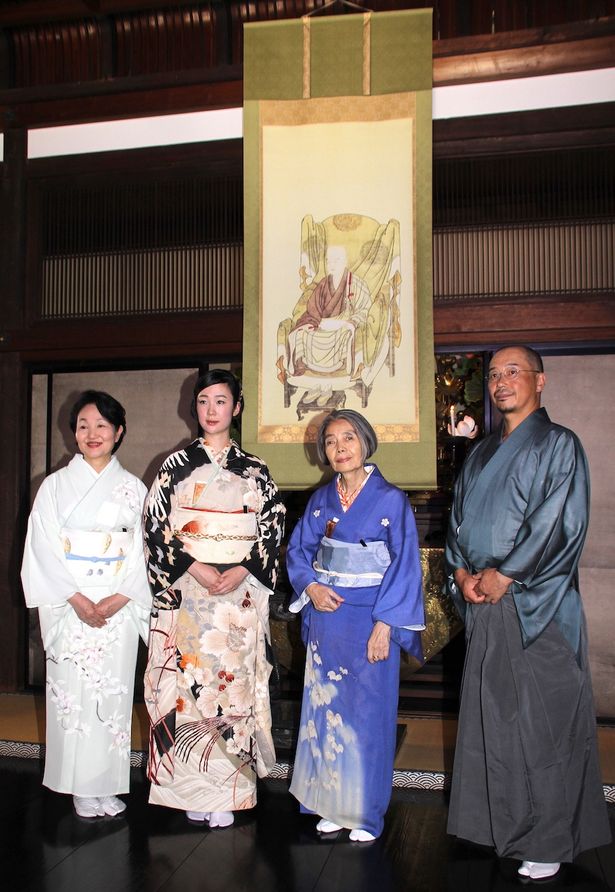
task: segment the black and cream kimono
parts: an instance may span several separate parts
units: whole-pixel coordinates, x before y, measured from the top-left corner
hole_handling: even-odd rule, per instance
[[[487,437],[469,456],[457,481],[446,550],[450,589],[466,625],[467,649],[449,814],[448,832],[477,843],[494,846],[500,856],[543,862],[571,862],[579,852],[610,842],[610,835],[597,755],[594,711],[587,656],[585,620],[577,583],[577,570],[588,522],[589,482],[587,463],[581,444],[572,432],[551,422],[543,408],[529,415],[503,442],[499,433]],[[492,566],[515,581],[498,604],[466,604],[452,579],[456,568],[476,572]]]
[[[256,776],[266,775],[275,762],[271,728],[268,682],[271,667],[265,652],[269,636],[268,601],[275,584],[279,547],[283,532],[285,507],[264,462],[233,444],[218,462],[200,439],[166,458],[146,500],[144,526],[149,579],[154,595],[144,693],[151,723],[148,776],[152,782],[150,802],[180,809],[205,812],[238,810],[253,807],[256,801]],[[217,566],[221,570],[239,563],[250,572],[240,586],[228,595],[212,595],[186,572],[195,559]]]

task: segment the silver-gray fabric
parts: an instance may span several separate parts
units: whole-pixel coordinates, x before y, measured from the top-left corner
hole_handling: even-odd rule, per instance
[[[593,700],[587,660],[585,621],[577,583],[577,568],[588,520],[589,484],[586,461],[581,445],[572,432],[551,422],[543,408],[531,414],[503,443],[498,434],[486,438],[468,457],[456,486],[446,550],[450,590],[465,621],[467,646],[448,824],[449,833],[477,843],[494,846],[498,855],[542,862],[570,861],[581,851],[611,841],[598,761]],[[474,572],[493,566],[515,580],[499,604],[465,604],[452,578],[459,566]]]
[[[580,653],[576,656],[553,621],[531,646],[523,648],[514,599],[505,596],[497,605],[486,605],[476,613],[466,660],[447,832],[480,844],[494,846],[499,856],[546,862],[572,861],[579,852],[610,842],[610,833],[600,776],[590,678],[587,666],[585,632],[582,628]]]
[[[358,588],[379,585],[391,562],[390,554],[386,543],[381,540],[357,543],[341,541],[324,536],[319,546],[316,559],[313,565],[316,581],[326,585],[335,585],[346,588]]]

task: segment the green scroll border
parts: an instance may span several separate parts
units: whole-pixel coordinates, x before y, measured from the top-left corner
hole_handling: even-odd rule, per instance
[[[428,489],[436,486],[436,432],[435,427],[432,268],[432,13],[430,9],[371,14],[371,95],[415,91],[417,114],[416,153],[416,242],[418,379],[420,442],[380,444],[375,459],[387,480],[408,489]],[[243,379],[246,407],[242,420],[242,447],[265,459],[280,488],[301,489],[319,483],[323,472],[315,463],[312,445],[259,443],[257,439],[258,408],[260,249],[261,233],[259,99],[301,99],[303,94],[303,23],[300,19],[245,25],[244,32],[244,302]],[[313,17],[310,22],[311,97],[362,95],[363,14],[321,18]]]

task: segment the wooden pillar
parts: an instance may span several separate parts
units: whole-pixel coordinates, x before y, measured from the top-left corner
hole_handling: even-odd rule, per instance
[[[26,131],[7,131],[5,135],[0,200],[1,236],[0,259],[0,375],[0,427],[2,442],[0,454],[0,608],[2,619],[0,626],[0,691],[16,691],[23,688],[25,679],[25,610],[19,579],[24,526],[28,511],[26,477],[28,461],[27,451],[27,374],[19,354],[11,350],[12,333],[24,325],[25,218],[26,186]]]

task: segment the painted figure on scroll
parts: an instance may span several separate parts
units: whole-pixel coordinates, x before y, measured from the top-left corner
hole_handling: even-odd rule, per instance
[[[296,595],[289,610],[302,613],[302,632],[307,652],[301,720],[291,790],[305,812],[320,816],[317,831],[328,834],[348,827],[352,841],[368,842],[380,836],[392,789],[399,682],[400,647],[422,660],[420,631],[425,629],[421,574],[416,527],[411,506],[405,493],[385,481],[375,465],[365,464],[377,447],[377,436],[366,418],[352,410],[336,410],[325,418],[316,437],[319,461],[332,467],[336,476],[311,497],[304,514],[291,535],[287,553],[288,574]]]
[[[499,349],[491,359],[487,378],[490,398],[504,419],[499,429],[480,443],[468,457],[456,484],[446,549],[450,591],[466,624],[467,647],[447,831],[461,838],[494,848],[499,856],[520,859],[519,876],[532,880],[547,879],[583,850],[610,842],[610,834],[599,768],[584,613],[578,588],[578,565],[586,533],[589,508],[588,464],[580,442],[571,431],[552,422],[540,404],[545,381],[542,359],[532,348],[518,346]]]
[[[326,253],[326,265],[327,275],[315,285],[308,299],[304,313],[298,318],[289,334],[289,372],[296,377],[312,372],[333,374],[342,371],[350,375],[360,375],[363,359],[360,341],[355,336],[355,332],[365,325],[371,304],[371,296],[367,285],[348,268],[347,252],[344,246],[328,246]]]
[[[147,641],[147,623],[152,603],[144,563],[141,516],[146,489],[140,480],[125,470],[114,455],[126,432],[125,410],[114,398],[103,392],[90,390],[83,393],[71,409],[70,422],[80,453],[64,468],[48,476],[39,488],[29,520],[22,570],[22,583],[28,607],[38,607],[46,664],[46,754],[43,784],[55,791],[72,794],[77,815],[89,818],[122,813],[126,806],[116,795],[128,792],[134,675],[139,634]]]
[[[275,584],[285,510],[276,486],[264,462],[244,452],[230,437],[231,424],[244,408],[239,381],[229,371],[213,369],[200,376],[194,389],[192,411],[203,434],[184,449],[172,454],[163,463],[147,499],[144,522],[149,581],[154,595],[144,693],[151,723],[148,774],[151,781],[150,803],[185,810],[190,821],[207,822],[211,828],[233,824],[233,812],[256,805],[256,776],[265,776],[275,764],[268,687],[270,671],[268,603]]]

